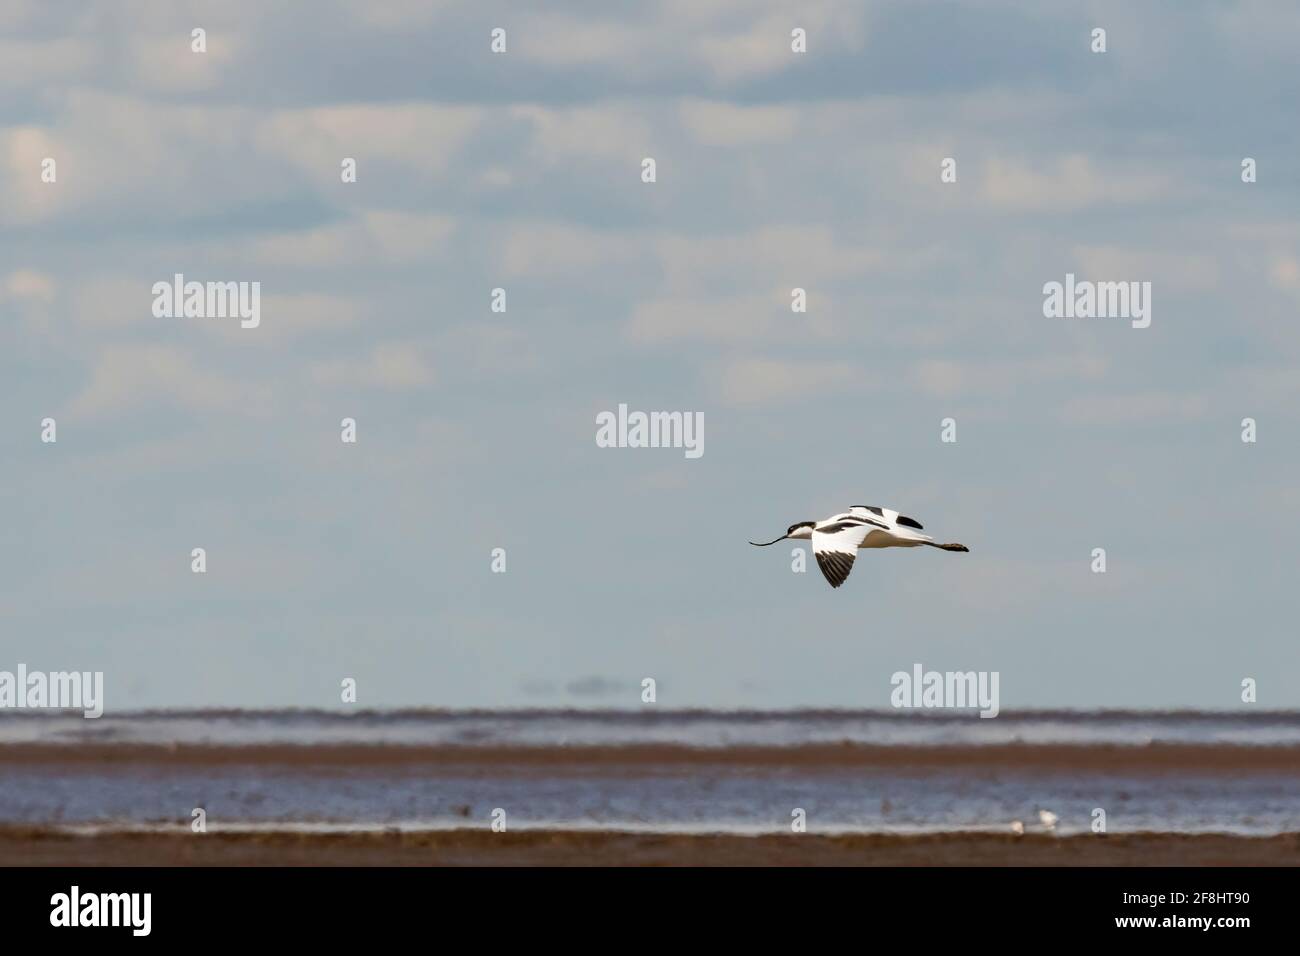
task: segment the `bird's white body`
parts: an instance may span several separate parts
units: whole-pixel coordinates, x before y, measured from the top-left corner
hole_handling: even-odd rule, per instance
[[[931,537],[922,533],[922,527],[919,522],[894,510],[871,506],[853,506],[847,511],[819,521],[805,521],[791,526],[781,538],[763,544],[749,542],[757,546],[768,546],[784,539],[810,540],[819,567],[833,588],[838,588],[849,575],[857,550],[927,545],[949,551],[969,551],[963,544],[937,544]]]
[[[856,527],[861,523],[870,523],[865,527],[866,534],[855,544],[858,549],[899,547],[916,547],[933,541],[932,537],[919,533],[920,525],[890,509],[861,506],[854,506],[847,512],[835,515],[817,522],[814,527],[803,527],[787,537],[794,539],[813,539],[815,534],[823,535],[839,533],[845,526]],[[913,524],[899,524],[900,519]]]

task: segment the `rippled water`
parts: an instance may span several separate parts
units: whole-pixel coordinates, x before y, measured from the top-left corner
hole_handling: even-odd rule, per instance
[[[808,832],[976,830],[1008,830],[1017,819],[1033,831],[1041,808],[1058,815],[1060,834],[1088,830],[1097,808],[1105,810],[1108,832],[1147,830],[1263,834],[1300,831],[1300,714],[1005,714],[997,718],[829,712],[771,714],[554,712],[338,714],[298,713],[145,714],[89,720],[68,716],[0,716],[0,807],[0,823],[186,826],[195,807],[206,809],[209,827],[487,827],[496,808],[505,810],[510,828],[548,827],[691,831],[788,832],[794,809],[806,811]],[[835,758],[807,767],[768,757],[752,763],[724,762],[722,750],[740,745],[785,748],[844,742],[919,752],[932,745],[971,748],[1016,742],[1065,750],[1065,760],[1020,764],[1016,756],[952,766],[849,766]],[[1264,745],[1296,747],[1297,761],[1257,770],[1202,767],[1108,769],[1070,764],[1071,749],[1107,745],[1139,747],[1154,742],[1210,744],[1213,754]],[[466,763],[435,749],[436,757],[409,762],[313,761],[310,749],[281,760],[274,749],[250,760],[237,753],[221,762],[170,759],[167,750],[113,760],[116,744],[245,745],[364,745],[379,753],[412,746],[472,748],[477,762]],[[706,756],[693,762],[655,761],[642,746],[666,743],[706,748]],[[532,747],[556,757],[526,762],[492,758],[493,748]],[[617,748],[597,761],[582,757],[582,746]],[[45,745],[39,758],[22,756],[32,743]],[[619,747],[642,756],[623,761]],[[84,759],[91,748],[107,756]]]

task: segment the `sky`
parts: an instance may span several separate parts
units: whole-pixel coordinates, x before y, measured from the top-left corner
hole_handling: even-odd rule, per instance
[[[1300,536],[1300,126],[1300,8],[1289,2],[686,2],[508,4],[403,2],[7,2],[0,20],[0,669],[103,670],[107,711],[159,707],[339,707],[345,677],[364,707],[642,707],[642,679],[654,678],[658,708],[888,707],[892,673],[913,668],[999,671],[1002,707],[1300,707],[1297,571]],[[857,504],[894,507],[971,552],[864,551],[843,588],[794,570],[791,548],[747,545]],[[242,329],[237,318],[154,316],[152,286],[178,273],[197,281],[260,282],[260,326]],[[1066,278],[1151,283],[1151,320],[1045,317],[1044,286]],[[596,415],[619,408],[702,414],[704,449],[597,447]],[[1241,703],[1242,679],[1258,681],[1257,704]],[[342,419],[356,419],[357,442],[341,441]],[[793,288],[806,289],[807,312],[791,311]]]

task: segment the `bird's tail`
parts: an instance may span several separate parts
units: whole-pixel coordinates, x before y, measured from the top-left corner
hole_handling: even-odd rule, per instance
[[[957,543],[947,543],[925,542],[932,546],[946,551],[959,552],[969,552],[970,549],[965,545]]]

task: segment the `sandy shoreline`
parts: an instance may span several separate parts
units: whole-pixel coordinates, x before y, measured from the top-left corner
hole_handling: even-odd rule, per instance
[[[359,833],[112,833],[81,837],[45,827],[0,826],[0,866],[151,866],[196,865],[255,866],[489,865],[513,866],[634,865],[993,866],[1300,866],[1300,833],[1254,838],[1219,834],[1193,835],[1150,833],[1071,836],[959,833],[915,835],[873,834],[822,836],[813,834],[699,835],[556,831],[494,833],[489,830]]]

